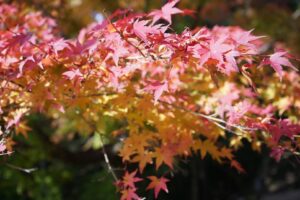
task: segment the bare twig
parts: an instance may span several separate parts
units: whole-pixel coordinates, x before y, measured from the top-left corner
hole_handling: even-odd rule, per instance
[[[115,173],[113,168],[112,167],[110,163],[110,159],[109,159],[108,155],[104,146],[103,139],[102,135],[99,133],[98,133],[100,136],[100,140],[102,147],[102,152],[104,156],[105,161],[109,171],[112,175],[115,181],[118,181],[118,179]]]
[[[37,168],[23,168],[7,163],[5,165],[10,168],[18,170],[29,174],[37,170]]]
[[[101,134],[97,129],[96,126],[89,121],[82,115],[83,120],[95,130],[96,130],[96,133],[99,134],[100,138],[100,140],[102,147],[102,151],[105,161],[106,164],[109,172],[110,172],[115,181],[118,181],[117,175],[115,173],[110,163],[110,160],[106,151],[105,146],[104,148],[103,138]]]

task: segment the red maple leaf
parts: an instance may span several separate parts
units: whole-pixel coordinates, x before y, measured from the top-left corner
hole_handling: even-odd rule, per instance
[[[138,182],[142,180],[141,178],[137,177],[136,176],[137,170],[133,171],[135,172],[129,173],[126,171],[124,176],[123,179],[123,183],[125,187],[135,188],[135,182]]]
[[[132,188],[127,188],[129,189],[122,190],[121,193],[122,193],[121,200],[138,200],[142,199],[136,194],[136,189]]]
[[[148,176],[148,177],[151,181],[147,188],[147,190],[154,189],[154,193],[156,200],[158,196],[158,195],[161,190],[166,191],[164,192],[168,193],[168,189],[166,184],[169,180],[163,177],[159,178],[158,178],[155,176]]]
[[[26,42],[27,42],[31,39],[32,35],[31,33],[24,33],[26,34],[20,33],[22,34],[16,34],[11,38],[8,40],[8,43],[6,47],[10,48],[11,47],[16,45],[20,45],[21,48]]]
[[[277,162],[279,162],[281,158],[284,153],[285,149],[284,148],[279,146],[280,147],[273,147],[271,151],[270,156],[274,158]]]
[[[172,23],[171,16],[171,15],[181,13],[183,13],[183,11],[179,9],[174,7],[179,1],[180,0],[174,0],[164,5],[161,9],[162,10],[154,10],[148,15],[153,17],[153,23],[157,22],[160,19],[164,19],[170,24]]]
[[[239,173],[246,173],[246,172],[239,162],[235,161],[237,160],[232,160],[231,163],[231,167],[235,168]]]

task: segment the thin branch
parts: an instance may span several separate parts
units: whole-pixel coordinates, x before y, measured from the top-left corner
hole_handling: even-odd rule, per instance
[[[37,170],[37,168],[23,168],[7,163],[5,165],[10,168],[18,170],[29,174]]]
[[[103,139],[102,135],[99,133],[98,133],[100,136],[100,142],[102,146],[102,152],[104,156],[105,161],[109,171],[112,175],[115,181],[118,181],[118,179],[115,173],[113,168],[112,167],[110,163],[110,159],[109,159],[108,155],[104,146]]]
[[[89,121],[82,115],[83,120],[94,129],[96,130],[96,133],[98,133],[100,137],[100,141],[102,146],[102,151],[105,161],[106,164],[108,169],[115,181],[118,181],[117,175],[115,173],[110,163],[110,159],[109,159],[108,155],[104,146],[103,139],[101,133],[97,130],[96,126]]]
[[[227,125],[228,126],[235,128],[243,132],[246,131],[253,131],[258,129],[255,129],[242,126],[229,123],[222,119],[221,118],[213,117],[213,115],[206,115],[198,112],[192,111],[182,107],[174,105],[170,103],[161,100],[157,100],[162,103],[173,107],[174,108],[190,113],[194,115],[199,116],[215,123],[216,125],[216,123],[220,124],[218,126],[220,127],[224,127],[224,130],[230,131],[232,131],[222,125],[222,123]]]
[[[5,153],[0,153],[0,156],[9,155],[10,155],[15,152],[7,152]]]
[[[227,126],[238,129],[240,131],[244,133],[247,131],[256,131],[257,129],[234,124],[226,122],[226,121],[220,118],[215,117],[216,114],[208,115],[193,111],[186,109],[186,108],[175,105],[161,100],[158,100],[158,102],[168,105],[176,109],[184,111],[188,113],[190,113],[196,116],[199,116],[208,120],[212,122],[219,127],[231,133],[233,133],[237,135],[239,135],[238,133],[234,132],[226,127]],[[101,93],[97,93],[95,94],[91,94],[87,96],[79,96],[83,98],[86,97],[94,97],[106,95],[106,94]],[[136,97],[141,99],[143,97],[140,95],[136,95]],[[113,93],[109,93],[108,95],[114,95],[115,93],[111,92]],[[225,124],[226,126],[222,125]]]

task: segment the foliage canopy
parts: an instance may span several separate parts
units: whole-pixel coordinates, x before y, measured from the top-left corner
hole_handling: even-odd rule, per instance
[[[104,157],[120,191],[122,200],[139,199],[136,183],[143,181],[149,181],[147,189],[153,190],[156,199],[161,191],[168,192],[167,184],[171,173],[179,159],[196,154],[203,158],[209,155],[220,164],[230,165],[241,173],[245,171],[235,158],[234,152],[242,146],[241,140],[245,139],[251,143],[253,150],[260,151],[261,145],[265,145],[271,149],[270,156],[279,161],[283,154],[298,155],[300,126],[298,120],[300,102],[298,96],[300,87],[297,69],[294,65],[298,60],[283,49],[277,49],[272,53],[266,52],[264,38],[256,36],[240,27],[230,27],[216,26],[211,29],[201,27],[191,30],[187,28],[181,33],[174,32],[171,27],[173,14],[190,15],[193,11],[176,9],[177,0],[166,3],[161,9],[148,13],[133,13],[128,10],[118,10],[102,22],[92,24],[81,30],[75,39],[66,39],[61,36],[55,21],[39,12],[29,11],[16,4],[0,4],[0,92],[1,134],[0,149],[3,156],[13,152],[13,135],[19,134],[27,135],[29,128],[26,124],[26,117],[32,113],[41,112],[54,120],[57,128],[62,132],[75,132],[90,135],[103,146],[105,142],[119,142],[123,145],[117,150],[125,165],[124,176],[119,178],[110,167],[109,159],[104,149]],[[138,177],[148,165],[164,171],[163,175],[148,176],[147,180]],[[125,168],[128,163],[136,163],[139,168],[131,172]],[[112,129],[107,120],[117,125]]]

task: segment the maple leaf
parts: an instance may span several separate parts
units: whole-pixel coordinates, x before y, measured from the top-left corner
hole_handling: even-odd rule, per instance
[[[133,171],[132,173],[128,173],[128,171],[126,171],[124,176],[123,177],[123,182],[124,186],[132,188],[135,188],[135,182],[138,182],[142,180],[142,179],[138,177],[134,177],[136,176],[137,170]]]
[[[206,47],[204,48],[200,45],[195,45],[193,49],[193,53],[196,58],[199,58],[199,67],[201,67],[211,59],[218,61],[218,64],[224,64],[224,55],[225,53],[225,58],[227,54],[227,56],[228,62],[232,65],[228,65],[232,68],[228,70],[228,71],[238,71],[234,57],[238,55],[238,53],[234,51],[230,52],[230,51],[234,47],[225,43],[224,43],[227,38],[227,36],[223,36],[217,39],[211,39]],[[226,68],[225,71],[227,71],[227,70]]]
[[[27,138],[27,134],[29,130],[30,132],[31,128],[28,127],[24,122],[20,122],[20,124],[19,122],[15,128],[16,134],[21,134],[25,137]]]
[[[80,71],[79,69],[72,69],[74,70],[67,71],[62,74],[64,76],[65,76],[70,80],[72,80],[76,78],[82,78],[83,76],[83,75]]]
[[[160,19],[165,19],[170,25],[172,22],[171,15],[176,14],[183,13],[183,11],[179,9],[174,7],[179,1],[180,0],[174,0],[164,5],[161,9],[162,10],[154,10],[148,15],[153,17],[153,23],[157,22]]]
[[[143,172],[143,171],[145,167],[148,163],[150,164],[154,163],[152,161],[152,156],[151,152],[149,152],[145,151],[145,152],[137,154],[132,160],[134,162],[138,162],[139,164],[139,171],[142,172]]]
[[[163,93],[164,91],[168,91],[168,81],[164,81],[163,83],[156,81],[158,82],[154,82],[149,85],[148,86],[144,88],[144,90],[149,91],[154,91],[154,103],[156,104],[159,99]]]
[[[232,150],[227,148],[222,148],[220,152],[220,156],[223,157],[228,158],[226,159],[232,160],[234,156],[233,157]]]
[[[17,143],[13,141],[12,138],[6,138],[6,139],[5,143],[6,149],[8,152],[12,152],[13,148],[13,146]]]
[[[136,193],[136,189],[134,188],[128,188],[126,189],[125,189],[121,191],[122,195],[121,196],[121,200],[141,200],[141,199]]]
[[[164,27],[161,25],[160,24],[152,26],[150,25],[147,26],[147,25],[149,22],[149,20],[144,20],[138,21],[138,20],[134,22],[133,27],[133,32],[141,39],[146,43],[147,41],[147,35],[151,33],[152,34],[156,34],[161,32],[163,33],[167,30],[167,26],[164,26]]]
[[[235,168],[239,173],[246,173],[246,172],[239,162],[235,161],[237,160],[232,160],[231,163],[231,167]]]
[[[154,154],[156,158],[156,169],[157,169],[164,163],[170,167],[172,170],[173,168],[173,160],[174,154],[173,150],[165,146],[162,146],[164,147],[154,149],[156,150]]]
[[[147,190],[154,189],[154,194],[156,200],[158,196],[158,195],[161,190],[166,191],[164,192],[168,193],[168,189],[166,183],[170,181],[169,180],[163,177],[159,178],[158,178],[155,176],[148,176],[147,178],[151,180],[150,184],[148,185]]]
[[[141,20],[143,21],[135,21],[133,25],[133,32],[141,39],[145,42],[147,38],[147,34],[152,32],[152,30],[150,26],[146,26],[146,24],[150,21],[146,20]]]
[[[281,147],[273,147],[271,151],[270,156],[274,158],[277,162],[279,162],[281,158],[284,153],[285,149]]]
[[[213,142],[207,139],[203,142],[204,141],[197,140],[194,146],[195,151],[200,150],[202,160],[203,159],[204,159],[208,152],[211,156],[211,157],[219,162],[221,162],[220,156],[225,156],[226,153],[228,153],[223,151],[221,154],[220,152]]]
[[[5,146],[4,142],[0,141],[0,152],[2,152],[6,150],[6,144]]]
[[[31,39],[32,35],[32,33],[24,33],[26,34],[20,33],[22,34],[17,34],[13,36],[13,37],[8,40],[8,45],[7,43],[6,48],[10,48],[17,45],[21,45],[20,46],[22,50],[23,45]]]
[[[10,119],[7,124],[6,126],[6,130],[7,130],[13,126],[13,125],[17,125],[19,123],[25,112],[24,110],[17,110],[14,114],[13,119]]]
[[[118,11],[101,24],[94,24],[82,30],[77,38],[66,40],[58,34],[53,22],[36,13],[30,14],[17,8],[11,13],[5,10],[0,2],[0,15],[5,27],[1,29],[0,44],[0,111],[6,129],[14,129],[16,133],[26,134],[29,129],[21,120],[23,115],[15,109],[26,108],[26,113],[38,110],[55,120],[60,129],[70,116],[78,133],[91,132],[95,127],[104,131],[112,125],[102,127],[102,115],[107,116],[121,123],[124,134],[116,136],[122,139],[123,145],[119,153],[123,161],[138,162],[139,173],[143,171],[147,164],[152,164],[154,159],[156,171],[163,165],[173,170],[174,157],[191,155],[191,150],[200,152],[202,159],[208,154],[220,163],[227,161],[240,172],[245,171],[234,158],[232,149],[239,149],[242,145],[241,140],[245,137],[251,142],[253,149],[264,142],[272,149],[270,155],[278,161],[286,150],[293,154],[298,151],[300,140],[297,136],[300,132],[300,125],[287,120],[275,119],[266,123],[266,117],[270,117],[284,106],[286,112],[293,104],[297,107],[299,96],[298,74],[294,71],[283,73],[283,66],[295,69],[289,59],[293,59],[286,52],[280,51],[268,56],[260,54],[262,41],[256,41],[259,37],[252,36],[250,31],[245,31],[238,27],[225,27],[203,28],[192,30],[186,28],[180,35],[170,29],[166,32],[171,23],[174,14],[192,14],[190,10],[181,10],[175,7],[179,0],[170,0],[160,10],[156,10],[148,14],[133,14],[127,11]],[[259,91],[263,95],[258,99],[256,94],[243,84],[245,78],[254,90],[254,81],[261,82],[259,73],[256,69],[257,59],[265,56],[263,63],[271,66],[281,77],[286,74],[286,79],[281,87],[276,83],[269,84],[273,94],[281,90],[277,98],[267,97],[269,92]],[[116,183],[121,192],[121,200],[138,199],[136,184],[143,179],[137,177],[137,171],[123,173],[124,177]],[[243,123],[257,131],[269,132],[270,137],[259,137],[246,129],[247,134],[228,136],[226,124],[240,128]],[[168,179],[151,176],[147,189],[153,189],[156,199],[161,190],[167,192]],[[14,143],[10,136],[10,130],[4,132],[0,129],[0,134],[4,139],[0,140],[0,151],[11,151]],[[140,95],[141,88],[152,93],[155,105],[161,97],[168,105],[153,106],[150,95]],[[240,70],[236,75],[243,78],[234,77],[222,78],[217,76],[218,70],[227,75]],[[42,63],[45,70],[38,70],[36,66]],[[265,76],[267,83],[272,80],[272,76]],[[298,118],[297,112],[292,115],[286,118]],[[222,88],[213,87],[212,83],[219,84]],[[53,112],[53,108],[66,114]],[[166,20],[164,24],[157,23],[160,20]],[[66,93],[76,94],[69,98]],[[228,148],[220,145],[230,143]],[[30,31],[35,31],[31,37]],[[273,105],[273,110],[267,107]],[[151,132],[146,135],[145,130]],[[252,113],[246,116],[247,111]],[[149,19],[143,20],[147,15]]]
[[[19,78],[22,74],[25,67],[28,68],[32,68],[36,66],[39,66],[42,70],[43,68],[43,66],[41,62],[40,63],[40,59],[38,59],[33,56],[29,56],[23,60],[19,63],[19,72],[18,76]]]
[[[285,136],[291,139],[300,132],[300,125],[297,124],[293,124],[289,119],[280,119],[274,124],[268,123],[264,123],[264,125],[268,131],[272,136],[272,140],[276,143],[278,143],[282,136]]]
[[[19,73],[22,74],[24,66],[28,64],[29,63],[35,63],[35,60],[33,56],[30,56],[28,57],[22,61],[20,62],[19,67]]]
[[[130,158],[134,153],[134,149],[131,144],[127,144],[125,141],[124,144],[122,148],[119,152],[119,154],[122,158],[122,160],[123,162],[131,160],[130,159]]]
[[[283,71],[282,66],[286,66],[291,68],[297,71],[298,71],[291,63],[286,57],[283,57],[288,53],[284,51],[278,51],[271,55],[270,55],[269,59],[263,61],[263,64],[270,64],[273,69],[277,72],[281,80],[283,75]]]
[[[231,124],[237,123],[249,110],[250,108],[250,103],[246,101],[241,101],[243,102],[240,102],[234,106],[232,107],[229,106],[227,115],[228,117],[228,123]]]
[[[69,43],[66,40],[62,39],[58,39],[58,40],[51,42],[50,46],[51,46],[56,56],[59,54],[57,53],[65,49],[66,48],[70,49]]]
[[[238,72],[239,70],[238,65],[237,65],[235,57],[239,56],[241,54],[237,51],[231,51],[225,54],[226,61],[230,64],[229,66],[227,65],[226,69],[226,73],[228,74],[232,71]]]
[[[106,61],[107,59],[112,58],[116,66],[118,66],[118,64],[120,57],[127,56],[129,53],[129,51],[124,44],[124,43],[119,33],[117,33],[114,32],[106,36],[106,46],[110,52],[109,52],[104,60]]]
[[[96,39],[93,39],[86,41],[82,43],[78,42],[80,41],[78,40],[74,43],[68,42],[68,48],[70,51],[71,55],[80,55],[86,52],[89,52],[87,53],[91,54],[97,49],[98,45],[98,41]]]
[[[232,39],[238,44],[240,45],[252,47],[251,49],[253,49],[254,46],[256,46],[251,43],[252,42],[259,39],[265,37],[263,36],[255,36],[251,34],[253,31],[253,29],[249,31],[244,31],[240,29],[237,29],[236,31],[231,34]],[[257,53],[255,52],[247,52],[250,53]]]

